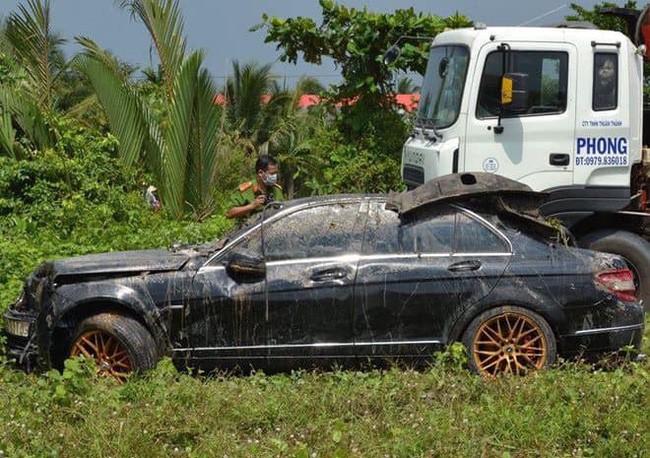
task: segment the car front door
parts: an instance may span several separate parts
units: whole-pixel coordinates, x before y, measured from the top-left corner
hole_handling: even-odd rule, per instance
[[[354,357],[352,331],[353,288],[361,245],[367,205],[355,200],[343,202],[306,205],[282,212],[258,225],[197,273],[185,315],[185,325],[192,357],[205,367],[239,365],[257,368],[299,366],[322,363],[324,359],[335,357],[343,362]]]
[[[264,225],[262,233],[267,273],[267,285],[268,347],[270,363],[277,367],[301,367],[334,363],[343,364],[355,358],[352,334],[352,320],[354,300],[354,285],[361,248],[367,205],[357,200],[314,205],[299,209],[279,219]]]
[[[446,344],[448,327],[463,310],[489,293],[494,287],[505,269],[510,258],[510,245],[502,236],[477,217],[453,206],[437,206],[422,212],[415,217],[403,218],[378,203],[371,206],[355,289],[356,302],[354,320],[355,345],[360,356],[372,357],[383,356],[428,356]]]

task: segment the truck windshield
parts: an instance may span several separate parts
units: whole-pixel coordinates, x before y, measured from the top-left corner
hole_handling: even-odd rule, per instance
[[[431,50],[421,92],[416,123],[416,127],[431,128],[444,128],[453,124],[456,120],[460,111],[460,107],[469,59],[469,51],[467,47],[455,45],[448,45],[444,46],[435,46]]]

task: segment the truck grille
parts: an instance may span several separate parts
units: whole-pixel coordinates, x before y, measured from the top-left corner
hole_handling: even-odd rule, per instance
[[[405,166],[403,170],[403,180],[409,188],[416,187],[424,183],[424,170],[422,167],[412,166]]]

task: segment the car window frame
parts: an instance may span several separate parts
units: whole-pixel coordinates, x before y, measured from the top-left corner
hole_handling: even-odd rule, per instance
[[[363,222],[364,226],[363,230],[365,233],[365,224],[367,224],[367,216],[368,206],[363,207],[365,203],[372,199],[377,199],[371,195],[367,196],[343,198],[340,200],[333,201],[325,200],[321,202],[310,201],[295,205],[283,208],[279,211],[273,213],[268,219],[263,217],[252,226],[240,232],[236,238],[226,243],[224,247],[210,257],[203,265],[203,267],[215,267],[222,266],[228,259],[237,246],[241,244],[243,239],[256,230],[261,230],[262,225],[274,223],[277,220],[286,217],[295,212],[303,210],[309,207],[314,207],[323,205],[359,203],[359,210],[367,212]],[[278,263],[283,261],[273,260],[268,262]]]

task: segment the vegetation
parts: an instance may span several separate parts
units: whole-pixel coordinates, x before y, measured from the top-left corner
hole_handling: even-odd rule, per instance
[[[309,21],[265,19],[268,38],[281,43],[288,61],[307,42],[306,33],[289,42],[289,32],[300,23],[323,45],[307,58],[338,53],[347,70],[342,88],[327,91],[308,79],[291,89],[278,87],[269,77],[270,68],[254,63],[233,63],[233,78],[222,88],[215,87],[202,65],[202,54],[186,50],[179,7],[173,0],[138,0],[118,2],[137,17],[151,34],[161,65],[136,79],[136,70],[100,48],[89,38],[77,38],[86,51],[67,61],[60,50],[64,39],[51,30],[48,0],[26,0],[1,26],[0,48],[0,312],[16,297],[26,276],[44,260],[94,252],[168,246],[172,243],[198,243],[216,238],[232,224],[223,217],[223,203],[242,177],[248,176],[257,152],[267,151],[279,157],[286,191],[296,196],[330,192],[398,190],[399,149],[409,127],[391,106],[375,111],[366,119],[350,105],[340,109],[326,104],[307,110],[297,108],[300,94],[316,92],[331,98],[391,92],[387,73],[376,65],[383,52],[400,35],[436,34],[444,25],[465,24],[465,17],[443,19],[415,14],[412,9],[381,16],[322,2],[325,27],[313,28]],[[650,447],[648,428],[650,362],[607,368],[570,363],[523,378],[502,377],[489,382],[464,371],[461,351],[453,346],[430,368],[418,371],[400,369],[247,376],[179,374],[167,359],[154,372],[120,387],[96,377],[85,360],[69,360],[63,373],[25,374],[15,369],[0,352],[0,456],[500,456],[643,456]],[[415,68],[425,49],[417,41],[408,45],[398,67]],[[151,212],[142,195],[152,182],[161,189],[163,212]],[[373,44],[372,28],[381,29],[384,42]],[[227,105],[213,104],[217,93],[225,94]],[[648,321],[643,351],[650,352]],[[333,47],[337,35],[345,38],[342,49]],[[272,97],[261,104],[262,92]],[[363,78],[373,68],[373,80]]]
[[[54,371],[40,377],[28,376],[0,366],[0,449],[7,456],[277,456],[310,457],[316,456],[363,457],[370,456],[603,457],[612,456],[645,457],[650,441],[647,427],[649,368],[648,363],[627,365],[613,371],[594,371],[585,366],[569,364],[523,378],[503,377],[489,382],[460,369],[457,355],[450,351],[439,364],[423,371],[396,369],[363,372],[337,371],[329,373],[302,372],[271,376],[259,373],[244,378],[226,375],[196,377],[177,373],[169,361],[163,361],[153,373],[120,387],[88,374],[93,370],[80,360],[69,360],[63,374]]]
[[[342,73],[343,80],[326,94],[332,104],[339,106],[333,124],[337,133],[327,132],[327,142],[335,141],[334,148],[324,149],[333,152],[329,170],[325,170],[323,183],[317,191],[330,192],[336,189],[350,191],[364,190],[377,192],[400,188],[400,179],[395,166],[399,161],[399,153],[408,128],[390,95],[395,93],[391,71],[424,72],[430,39],[446,28],[455,28],[472,25],[465,16],[458,14],[447,18],[414,12],[413,8],[397,10],[389,14],[378,14],[346,7],[329,0],[319,0],[322,11],[322,23],[318,26],[313,19],[302,17],[284,19],[264,15],[263,22],[252,30],[265,29],[265,42],[277,43],[281,61],[296,63],[300,55],[308,63],[320,64],[325,57],[331,58]],[[383,64],[383,54],[393,43],[406,36],[415,38],[404,39],[402,55],[390,69]]]

